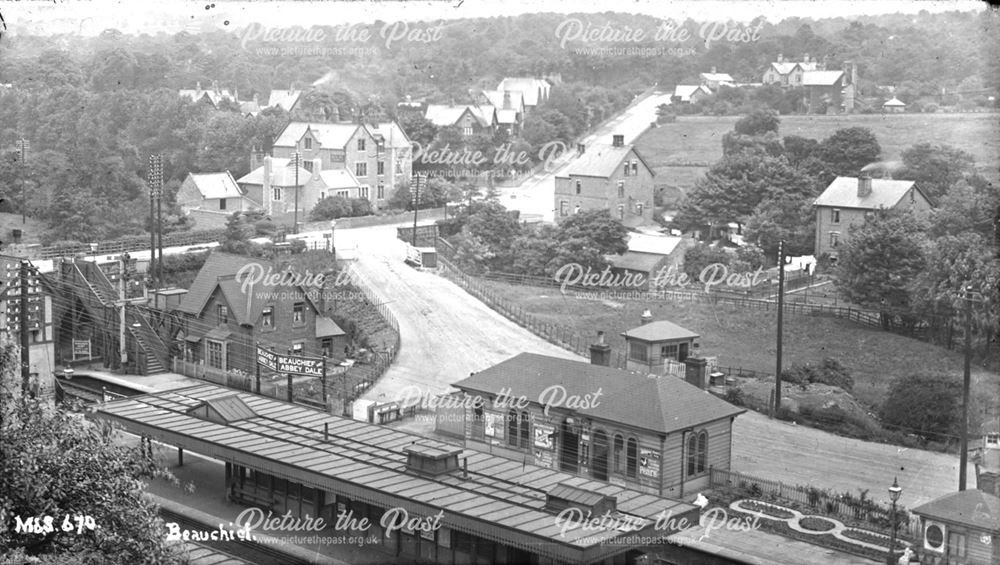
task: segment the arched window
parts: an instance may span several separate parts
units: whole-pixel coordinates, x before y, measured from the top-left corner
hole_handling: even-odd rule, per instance
[[[707,470],[707,446],[708,436],[707,431],[701,431],[698,435],[697,472],[702,473]]]
[[[697,435],[693,433],[688,436],[686,450],[686,458],[687,476],[694,476],[696,472],[697,444]]]
[[[638,451],[637,440],[634,438],[629,438],[627,445],[627,467],[626,472],[627,476],[633,478],[637,477],[638,457]]]
[[[613,470],[618,473],[624,473],[625,469],[624,458],[624,440],[622,435],[617,434],[614,436],[613,449],[613,458],[614,456]]]

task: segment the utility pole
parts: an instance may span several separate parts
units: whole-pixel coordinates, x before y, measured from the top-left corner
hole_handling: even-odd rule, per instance
[[[413,231],[411,239],[411,245],[416,248],[417,238],[417,226],[418,210],[420,190],[424,177],[418,173],[415,177],[414,183],[415,191],[412,197],[412,202],[414,209]]]
[[[17,148],[19,152],[21,163],[21,197],[22,219],[22,224],[26,224],[26,193],[25,186],[26,164],[27,154],[30,147],[30,142],[23,138],[22,138],[17,141]]]
[[[22,387],[22,396],[27,397],[30,393],[30,360],[29,327],[28,299],[29,285],[28,281],[29,267],[29,262],[25,260],[20,261],[19,282],[20,286],[19,301],[19,320],[20,348]]]
[[[299,196],[299,170],[301,157],[301,153],[299,151],[295,151],[293,155],[295,174],[295,182],[294,217],[293,233],[298,234],[298,224],[297,217],[298,219]]]
[[[149,275],[152,280],[154,290],[162,284],[162,272],[157,270],[156,251],[156,240],[159,233],[159,204],[162,197],[162,159],[160,155],[150,155],[147,179],[150,192],[150,256]],[[161,244],[160,261],[162,263],[162,242]]]
[[[966,491],[967,481],[969,408],[971,380],[972,332],[972,309],[974,293],[972,285],[965,287],[965,315],[966,319],[964,352],[962,417],[960,429],[961,433],[959,491]]]
[[[126,252],[119,259],[120,270],[119,275],[119,299],[120,303],[119,320],[120,325],[119,338],[119,344],[120,362],[122,366],[122,371],[125,372],[125,365],[127,361],[126,336],[126,315],[125,311],[126,307],[126,277],[125,275],[128,261],[130,258]]]
[[[775,389],[774,398],[774,415],[778,414],[781,405],[782,365],[783,316],[784,272],[785,261],[784,244],[784,240],[778,242],[778,285],[777,308],[777,332],[776,355]]]

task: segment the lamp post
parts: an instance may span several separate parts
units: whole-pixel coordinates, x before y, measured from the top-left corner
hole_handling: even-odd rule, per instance
[[[887,559],[887,565],[894,565],[894,550],[896,543],[896,505],[903,489],[898,484],[897,477],[894,477],[893,485],[888,490],[892,504],[891,515],[891,533],[889,549]]]

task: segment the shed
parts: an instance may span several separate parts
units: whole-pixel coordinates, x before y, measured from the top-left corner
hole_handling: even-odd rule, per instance
[[[898,98],[894,97],[882,104],[883,111],[896,113],[905,111],[906,104],[901,101]]]
[[[700,335],[668,321],[650,321],[651,316],[647,314],[643,316],[643,324],[620,334],[626,339],[627,355],[626,369],[654,374],[665,374],[670,372],[668,366],[682,363],[691,355],[695,345],[695,341]]]

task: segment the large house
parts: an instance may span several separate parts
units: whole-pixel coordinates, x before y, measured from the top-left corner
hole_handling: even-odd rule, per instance
[[[463,136],[470,136],[485,132],[491,134],[496,131],[499,125],[496,108],[491,105],[446,105],[430,104],[426,108],[424,118],[438,127],[455,127],[459,129]]]
[[[221,173],[189,174],[178,190],[176,198],[177,203],[185,214],[198,210],[204,212],[216,212],[223,215],[228,215],[235,211],[255,209],[260,207],[260,200],[255,201],[247,196],[230,173],[226,171]]]
[[[437,431],[463,438],[467,447],[536,465],[663,496],[682,498],[692,496],[709,485],[709,469],[730,469],[733,420],[743,411],[682,378],[652,375],[610,368],[610,348],[599,334],[599,342],[591,346],[591,364],[525,352],[453,384],[459,390],[447,407],[437,409]],[[692,372],[705,371],[704,359],[691,359]]]
[[[321,289],[292,285],[269,285],[266,276],[257,285],[246,284],[253,279],[239,274],[242,269],[257,269],[264,273],[274,266],[264,259],[213,252],[209,256],[177,308],[183,317],[174,341],[180,344],[180,353],[186,361],[200,362],[214,369],[224,371],[236,369],[252,374],[256,364],[255,343],[277,352],[308,356],[341,356],[346,344],[346,333],[325,314]]]
[[[503,92],[508,91],[520,93],[523,99],[523,103],[525,108],[525,112],[529,112],[534,108],[544,102],[549,98],[551,86],[550,82],[544,79],[539,79],[531,77],[509,77],[503,79],[496,88],[497,91]]]
[[[555,219],[557,223],[580,211],[605,209],[610,211],[611,215],[629,227],[652,223],[653,203],[653,171],[634,147],[624,144],[623,135],[614,135],[612,145],[595,144],[591,147],[577,146],[580,153],[565,172],[555,177]]]
[[[298,201],[299,213],[308,212],[307,202],[304,195],[304,186],[313,178],[313,173],[302,166],[295,168],[293,160],[285,158],[273,158],[268,156],[263,158],[263,164],[236,181],[249,200],[260,203],[260,208],[268,214],[283,213],[292,213],[295,209],[296,197]]]
[[[394,122],[367,124],[290,122],[273,142],[272,155],[275,159],[291,159],[296,151],[300,153],[302,167],[308,171],[349,170],[359,184],[358,197],[368,199],[375,211],[385,206],[392,194],[402,186],[408,186],[412,170],[412,155],[411,142],[402,129]]]
[[[850,112],[854,109],[856,97],[856,68],[853,63],[847,62],[843,71],[829,70],[823,70],[807,71],[801,74],[802,86],[807,90],[807,108],[810,113],[827,113]]]
[[[879,209],[896,209],[907,208],[918,212],[930,209],[932,206],[929,200],[912,181],[885,179],[872,179],[866,172],[860,178],[846,177],[837,177],[814,202],[816,213],[816,236],[815,253],[817,257],[827,253],[834,261],[837,257],[839,248],[848,240],[850,225],[861,225],[870,214]]]
[[[506,91],[495,90],[481,92],[479,100],[481,104],[496,107],[497,126],[508,135],[516,135],[520,130],[524,118],[525,108],[523,94],[519,91]]]
[[[764,73],[762,81],[765,85],[770,84],[776,84],[783,87],[795,87],[802,86],[802,77],[805,72],[814,71],[818,70],[819,64],[814,60],[810,61],[809,55],[805,54],[802,61],[785,61],[783,55],[779,54],[776,61],[772,63]]]
[[[722,86],[735,87],[735,81],[728,73],[716,73],[716,67],[712,67],[710,73],[701,73],[699,77],[701,85],[711,90],[715,90]]]

